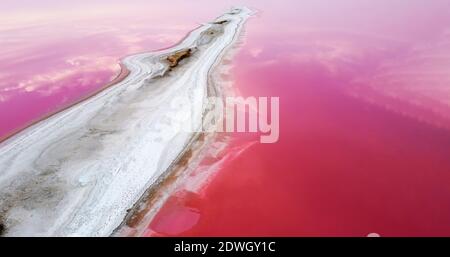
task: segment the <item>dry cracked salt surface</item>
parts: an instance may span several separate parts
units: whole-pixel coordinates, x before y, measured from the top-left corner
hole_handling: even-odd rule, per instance
[[[0,143],[0,234],[7,236],[108,236],[122,223],[128,212],[146,191],[176,162],[195,140],[195,133],[181,129],[190,125],[194,131],[202,125],[205,98],[211,94],[220,94],[220,89],[212,87],[209,82],[216,66],[235,43],[245,22],[253,12],[243,7],[233,9],[210,23],[205,24],[190,32],[179,44],[164,50],[133,55],[121,60],[130,73],[126,78],[92,97],[33,125],[10,138]],[[190,100],[188,105],[177,105],[172,101],[180,97]],[[181,118],[188,112],[193,119],[187,120]]]

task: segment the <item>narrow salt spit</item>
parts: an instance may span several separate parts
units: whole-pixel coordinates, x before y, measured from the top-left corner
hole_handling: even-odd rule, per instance
[[[190,144],[193,133],[183,132],[182,128],[188,126],[200,127],[202,120],[203,104],[208,88],[208,80],[212,68],[235,41],[245,21],[252,12],[246,8],[235,8],[217,19],[194,30],[178,45],[161,51],[139,54],[127,57],[122,62],[131,73],[124,80],[89,99],[32,126],[0,144],[0,223],[5,227],[4,236],[107,236],[122,222],[128,211],[140,197]],[[166,58],[187,49],[193,49],[192,55],[171,66]],[[190,99],[190,105],[173,105],[173,99],[179,97]],[[181,122],[177,118],[189,111],[194,119]]]

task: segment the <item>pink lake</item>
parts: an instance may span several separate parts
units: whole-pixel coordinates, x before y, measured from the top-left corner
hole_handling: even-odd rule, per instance
[[[450,158],[450,1],[439,0],[381,1],[344,0],[338,1],[243,1],[259,13],[247,23],[244,44],[235,59],[232,74],[237,89],[245,96],[280,96],[280,140],[274,144],[254,143],[257,135],[231,134],[232,142],[225,155],[213,160],[204,160],[203,165],[219,162],[219,166],[205,170],[216,174],[199,192],[190,190],[188,182],[181,184],[149,224],[147,235],[186,236],[365,236],[373,232],[386,236],[450,236]],[[128,54],[165,47],[175,43],[199,23],[210,20],[234,4],[230,0],[212,4],[203,0],[188,4],[181,1],[130,1],[125,5],[118,1],[95,1],[89,4],[58,4],[49,0],[23,8],[8,0],[0,22],[0,138],[7,135],[98,90],[119,73],[118,60]],[[109,8],[94,8],[110,2]]]

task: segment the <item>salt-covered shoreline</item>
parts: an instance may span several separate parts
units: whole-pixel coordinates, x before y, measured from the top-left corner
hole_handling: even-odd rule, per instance
[[[123,221],[127,211],[189,145],[193,134],[180,128],[193,124],[200,127],[202,121],[203,101],[207,95],[208,81],[212,67],[219,62],[224,51],[235,42],[236,37],[244,23],[251,13],[247,8],[238,8],[224,14],[214,22],[206,24],[194,30],[180,43],[170,48],[159,51],[134,55],[124,59],[123,63],[130,72],[126,78],[115,85],[84,101],[28,128],[0,144],[0,221],[4,226],[6,236],[107,236]],[[172,107],[172,100],[178,97],[189,99],[192,118],[188,124],[180,124],[176,117],[186,112],[183,106]],[[191,56],[171,69],[165,58],[185,49],[196,49]]]

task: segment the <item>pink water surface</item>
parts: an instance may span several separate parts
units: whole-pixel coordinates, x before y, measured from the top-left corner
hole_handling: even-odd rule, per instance
[[[259,144],[254,134],[231,134],[231,143],[223,155],[202,161],[215,175],[199,190],[192,189],[188,180],[179,186],[148,226],[148,235],[180,235],[185,236],[232,235],[365,236],[373,232],[386,236],[450,236],[450,130],[450,0],[343,0],[339,1],[311,0],[262,1],[248,0],[243,3],[259,12],[246,27],[244,45],[235,60],[232,75],[237,89],[245,96],[280,96],[280,141],[274,144]],[[63,4],[53,0],[27,1],[30,10],[23,10],[23,5],[7,0],[0,24],[0,135],[5,135],[39,117],[98,89],[118,73],[117,59],[127,54],[166,46],[175,42],[199,23],[211,19],[236,2],[186,1],[127,1],[126,5],[116,1],[92,1],[88,4]]]

